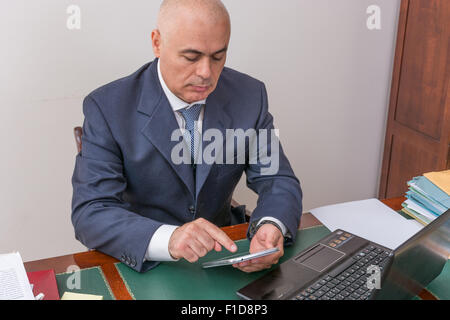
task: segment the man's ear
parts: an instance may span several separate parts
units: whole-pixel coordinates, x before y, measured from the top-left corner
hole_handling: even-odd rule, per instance
[[[153,30],[151,35],[152,41],[152,45],[154,53],[154,55],[158,58],[160,58],[160,54],[161,38],[160,30],[156,29],[154,30]]]

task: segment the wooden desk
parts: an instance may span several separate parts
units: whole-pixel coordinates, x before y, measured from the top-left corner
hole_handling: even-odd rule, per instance
[[[120,261],[119,260],[95,250],[91,251],[78,253],[57,257],[46,259],[27,262],[23,263],[27,272],[52,269],[57,273],[61,273],[66,272],[69,266],[77,265],[80,269],[84,269],[94,267],[100,267],[115,297],[120,300],[130,300],[132,299],[114,264]],[[232,240],[236,240],[245,239],[248,227],[248,223],[234,226],[222,228]],[[314,226],[322,225],[321,222],[309,213],[304,213],[301,220],[300,229],[308,228]],[[382,201],[394,210],[401,210],[401,204],[405,199],[404,197],[392,199]],[[428,300],[435,300],[436,298],[425,289],[419,296],[423,299]]]

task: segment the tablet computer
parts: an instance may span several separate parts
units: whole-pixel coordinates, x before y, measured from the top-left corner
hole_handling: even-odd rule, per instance
[[[202,266],[204,268],[209,268],[222,266],[231,265],[245,261],[269,255],[279,251],[280,250],[276,247],[255,253],[236,256],[232,256],[227,258],[203,263]]]

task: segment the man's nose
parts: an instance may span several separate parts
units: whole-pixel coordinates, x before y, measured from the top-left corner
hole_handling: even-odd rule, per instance
[[[209,57],[204,57],[204,58],[200,60],[198,65],[197,68],[197,75],[202,78],[205,79],[210,79],[211,75],[211,65]]]

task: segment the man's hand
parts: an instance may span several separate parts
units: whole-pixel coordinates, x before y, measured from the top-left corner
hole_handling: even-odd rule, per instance
[[[250,253],[254,253],[262,251],[271,248],[278,247],[279,251],[273,254],[263,257],[242,262],[238,264],[234,264],[233,267],[237,268],[247,273],[259,271],[264,269],[268,269],[274,264],[278,263],[279,259],[284,255],[284,239],[283,235],[278,228],[273,225],[269,224],[265,224],[260,227],[256,234],[254,236],[250,244]]]
[[[192,263],[196,262],[200,258],[204,256],[212,250],[221,251],[221,244],[228,250],[232,252],[237,252],[237,247],[231,239],[219,228],[203,218],[200,218],[192,222],[185,224],[174,231],[169,241],[169,252],[172,257],[176,259],[183,258]]]

